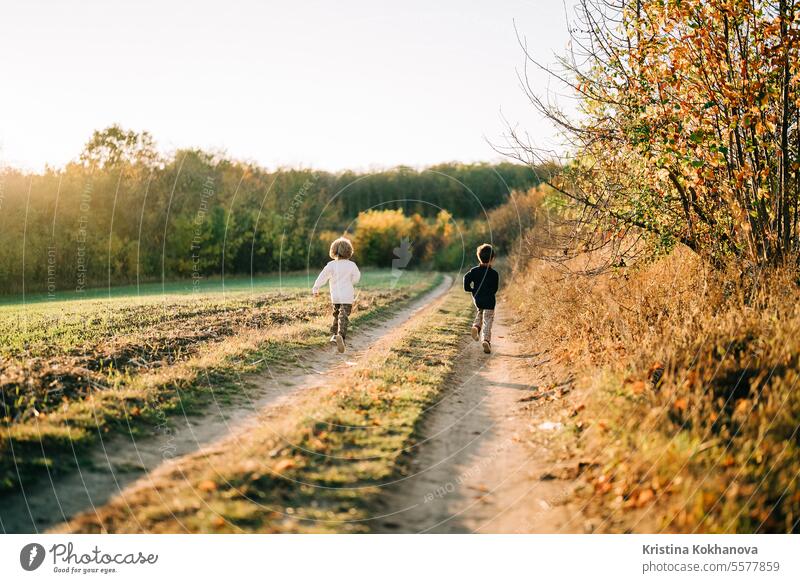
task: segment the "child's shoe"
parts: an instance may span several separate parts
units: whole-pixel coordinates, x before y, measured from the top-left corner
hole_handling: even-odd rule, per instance
[[[337,334],[336,336],[335,334],[335,341],[337,345],[337,349],[339,353],[343,353],[345,350],[345,344],[344,339],[341,335]]]
[[[487,354],[491,353],[491,345],[489,341],[485,339],[482,343],[483,351]]]
[[[330,339],[330,343],[334,344],[338,341],[336,339],[337,335],[335,334],[333,335],[332,335]]]
[[[480,328],[477,326],[473,325],[471,329],[471,335],[474,341],[478,341],[479,339],[480,332]]]

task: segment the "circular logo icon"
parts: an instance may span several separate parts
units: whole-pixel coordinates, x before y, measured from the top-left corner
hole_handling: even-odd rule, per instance
[[[29,543],[23,547],[20,553],[20,563],[23,569],[27,571],[33,571],[40,567],[45,558],[45,550],[43,546],[37,543]]]

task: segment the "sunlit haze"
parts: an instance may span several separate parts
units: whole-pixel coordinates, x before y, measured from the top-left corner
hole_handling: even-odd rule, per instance
[[[128,129],[149,131],[164,152],[188,146],[227,151],[229,155],[271,167],[283,165],[316,167],[329,170],[374,168],[404,164],[419,166],[450,160],[470,161],[499,159],[489,143],[501,143],[507,120],[546,142],[554,130],[535,115],[516,78],[523,62],[514,22],[535,56],[549,63],[568,43],[564,5],[559,0],[480,2],[461,1],[382,3],[362,1],[330,2],[172,1],[31,0],[4,4],[0,12],[0,48],[3,90],[0,94],[0,158],[4,164],[37,170],[48,164],[58,167],[76,157],[93,130],[117,123]],[[534,73],[533,87],[544,92],[548,78]]]

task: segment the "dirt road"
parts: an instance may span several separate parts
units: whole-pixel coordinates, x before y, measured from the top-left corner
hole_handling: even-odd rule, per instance
[[[384,518],[376,519],[373,529],[380,532],[443,533],[470,532],[513,533],[582,532],[580,512],[564,503],[569,497],[570,482],[555,479],[547,473],[553,464],[548,448],[549,434],[555,435],[562,428],[546,417],[552,411],[532,399],[543,389],[546,380],[536,365],[538,354],[527,354],[511,335],[508,312],[500,304],[494,330],[493,355],[484,355],[478,343],[470,342],[462,354],[453,385],[430,412],[423,428],[419,450],[411,462],[412,474],[386,489],[381,510]]]

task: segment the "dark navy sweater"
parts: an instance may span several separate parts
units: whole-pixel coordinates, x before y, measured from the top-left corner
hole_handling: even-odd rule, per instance
[[[494,309],[496,301],[495,297],[499,284],[499,275],[495,270],[488,266],[479,265],[474,267],[464,275],[464,290],[471,293],[475,304],[478,309]]]

